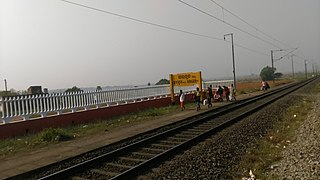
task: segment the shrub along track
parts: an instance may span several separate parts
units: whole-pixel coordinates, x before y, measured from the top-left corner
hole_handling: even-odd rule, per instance
[[[172,167],[168,169],[166,165],[160,170],[150,174],[146,174],[145,177],[150,178],[171,178],[175,177],[184,178],[197,178],[206,177],[227,178],[224,172],[237,158],[237,150],[242,151],[250,142],[254,142],[252,136],[248,136],[253,129],[253,135],[260,135],[266,132],[262,129],[273,127],[268,119],[262,119],[257,122],[246,124],[247,120],[242,121],[234,126],[227,128],[220,133],[214,135],[210,141],[215,140],[213,144],[206,141],[185,152],[186,155],[175,157],[179,159],[169,162],[174,162]],[[120,158],[114,160],[108,164],[103,163],[102,170],[98,167],[77,175],[86,178],[90,178],[99,179],[110,178],[111,172],[106,172],[105,166],[113,166],[116,170],[123,169],[123,171],[131,169],[128,167],[140,163],[134,163],[142,159],[147,159],[145,155],[158,150],[162,153],[161,149],[170,149],[178,141],[184,141],[187,139],[194,138],[196,134],[203,130],[208,131],[213,127],[215,127],[229,119],[235,118],[236,121],[241,119],[234,117],[262,103],[260,99],[260,102],[256,102],[246,107],[241,101],[235,104],[242,104],[243,108],[239,107],[231,112],[212,120],[212,117],[217,116],[218,112],[211,112],[207,113],[201,117],[195,117],[189,118],[185,124],[196,119],[200,119],[205,122],[203,125],[198,125],[196,127],[189,127],[193,132],[179,132],[182,130],[174,130],[179,133],[173,138],[166,137],[166,140],[162,140],[158,142],[151,140],[154,143],[150,145],[138,146],[146,149],[135,154],[142,154],[143,158],[132,157],[124,155]],[[81,156],[77,157],[71,160],[56,164],[52,167],[47,167],[12,178],[38,178],[45,176],[63,168],[68,167],[76,162],[83,162],[88,159],[99,156],[101,152],[93,151]],[[118,143],[117,145],[109,146],[103,149],[103,153],[116,149],[153,135],[170,129],[174,126],[178,126],[177,123],[170,127],[160,128],[154,132],[141,135],[134,138],[129,141]],[[205,148],[206,152],[195,150],[196,156],[191,156],[194,149],[202,148],[206,143],[211,145]],[[205,135],[205,137],[222,129],[231,124],[229,123],[222,128],[216,129]],[[57,176],[47,176],[47,178],[64,178],[64,175],[57,174]],[[233,105],[217,110],[222,112],[225,108],[230,110]],[[75,171],[86,169],[86,167],[77,167]],[[273,111],[275,115],[281,108],[276,108]],[[137,171],[133,171],[131,175],[136,176]],[[205,154],[213,155],[213,157],[204,156],[200,158]],[[183,147],[182,150],[190,145],[189,143]],[[185,160],[178,161],[181,156]],[[64,174],[70,176],[70,171]],[[289,98],[289,102],[295,99]],[[141,169],[142,172],[147,167],[145,167]],[[136,151],[139,148],[133,147]],[[196,138],[197,143],[200,140]],[[87,165],[92,163],[83,163]],[[245,124],[244,128],[241,124]],[[231,131],[231,135],[227,133]],[[177,167],[173,166],[177,163]],[[165,159],[162,156],[161,160]],[[123,176],[128,178],[128,175]],[[269,115],[273,113],[266,113]],[[107,174],[107,176],[102,175]]]

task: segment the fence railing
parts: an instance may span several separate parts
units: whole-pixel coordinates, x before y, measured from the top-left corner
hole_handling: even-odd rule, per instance
[[[25,95],[10,97],[2,97],[0,100],[0,108],[2,115],[2,123],[10,123],[15,118],[20,116],[23,120],[27,120],[33,117],[45,117],[49,114],[54,114],[59,115],[68,112],[74,112],[82,110],[86,110],[96,108],[113,106],[123,104],[134,103],[151,99],[168,97],[170,94],[170,85],[159,85],[155,86],[152,86],[129,88],[116,89],[112,90],[88,92],[66,93],[41,94],[35,95]],[[230,80],[224,81],[208,81],[203,83],[203,87],[205,88],[212,84],[213,89],[216,85],[224,85],[229,86],[234,81]],[[180,87],[175,89],[175,93],[178,93],[180,89],[186,92],[194,91],[196,87]]]
[[[218,87],[219,86],[225,86],[230,88],[234,81],[232,80],[221,80],[219,81],[204,81],[203,84],[203,88],[205,89],[211,85],[213,89]]]

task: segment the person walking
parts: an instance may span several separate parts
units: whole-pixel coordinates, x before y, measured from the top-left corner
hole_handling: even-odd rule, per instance
[[[206,92],[208,104],[208,108],[211,107],[212,107],[212,97],[213,99],[212,85],[210,85],[207,90],[207,94]]]
[[[180,92],[179,96],[180,102],[180,106],[182,112],[185,108],[184,103],[185,99],[185,95],[181,89]]]
[[[231,91],[230,89],[231,93],[231,97],[230,101],[236,101],[236,89],[235,91],[234,86],[235,85],[231,84]]]
[[[223,87],[226,97],[226,101],[230,101],[229,97],[230,95],[230,91],[228,87],[224,86]]]
[[[223,88],[220,86],[219,85],[217,91],[221,99],[224,100],[222,99],[223,97]]]
[[[199,111],[200,109],[201,94],[199,89],[197,86],[195,93],[194,91],[194,96],[197,107],[196,110]]]

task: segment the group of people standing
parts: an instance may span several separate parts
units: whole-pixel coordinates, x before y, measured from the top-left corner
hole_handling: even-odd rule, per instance
[[[222,96],[223,98],[223,92],[225,95],[226,101],[234,101],[236,100],[235,95],[235,89],[233,88],[233,84],[231,84],[231,91],[228,87],[224,86],[223,87],[219,86],[218,86],[216,91],[215,94],[213,94],[212,85],[209,86],[205,92],[206,94],[206,99],[208,106],[208,108],[212,107],[212,100],[219,101],[219,102],[223,101]],[[195,101],[197,106],[196,109],[198,111],[200,110],[201,98],[201,93],[198,87],[197,86],[196,90],[193,95]],[[185,95],[181,89],[179,95],[181,111],[183,111],[185,108],[184,102],[185,100]]]

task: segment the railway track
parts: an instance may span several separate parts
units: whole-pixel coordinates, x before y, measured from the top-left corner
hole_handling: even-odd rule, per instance
[[[36,175],[32,172],[13,177],[10,179],[63,179],[67,178],[78,179],[128,179],[132,178],[162,162],[174,155],[178,154],[205,139],[257,111],[280,98],[298,89],[314,79],[305,82],[284,87],[249,99],[236,102],[225,107],[210,111],[199,116],[190,118],[189,120],[175,126],[149,136],[140,140],[98,156],[52,173],[42,176]]]

